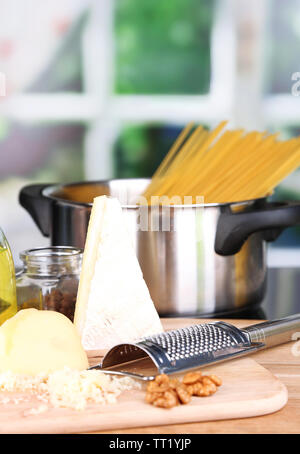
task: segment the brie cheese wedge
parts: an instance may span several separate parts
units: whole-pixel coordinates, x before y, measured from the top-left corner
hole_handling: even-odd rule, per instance
[[[119,201],[114,198],[101,196],[94,199],[84,252],[82,268],[75,311],[74,323],[78,330],[85,350],[97,350],[104,351],[119,343],[133,342],[143,337],[164,331],[163,330],[159,317],[152,301],[140,267]]]

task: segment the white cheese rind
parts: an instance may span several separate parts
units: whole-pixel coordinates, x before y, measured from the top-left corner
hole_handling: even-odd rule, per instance
[[[142,337],[164,331],[143,277],[130,235],[127,228],[120,203],[117,199],[102,196],[95,199],[89,228],[84,257],[74,321],[80,333],[83,346],[87,350],[105,350],[119,343],[132,342]],[[92,262],[86,259],[93,257]]]

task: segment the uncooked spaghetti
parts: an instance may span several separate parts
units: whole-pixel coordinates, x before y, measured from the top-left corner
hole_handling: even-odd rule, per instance
[[[294,138],[283,141],[278,139],[278,134],[269,134],[265,132],[246,132],[242,129],[234,130],[225,129],[227,122],[223,121],[214,130],[208,131],[200,126],[194,128],[192,123],[188,124],[181,133],[153,176],[151,181],[143,195],[150,205],[155,200],[170,200],[179,196],[182,200],[187,196],[191,197],[194,202],[198,196],[204,196],[204,203],[223,203],[250,200],[270,195],[276,186],[300,165],[300,138]]]

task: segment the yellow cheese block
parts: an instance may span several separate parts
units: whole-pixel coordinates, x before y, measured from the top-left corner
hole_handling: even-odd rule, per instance
[[[48,373],[68,367],[72,369],[81,370],[88,368],[88,361],[87,356],[81,344],[80,337],[75,327],[69,319],[60,313],[52,311],[40,311],[36,309],[26,309],[20,311],[13,317],[6,321],[0,328],[0,372],[10,371],[21,374],[30,375],[35,375],[41,373]]]

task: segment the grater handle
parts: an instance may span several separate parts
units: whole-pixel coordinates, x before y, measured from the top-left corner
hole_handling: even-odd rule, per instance
[[[300,339],[300,314],[296,314],[291,316],[280,319],[265,322],[250,326],[241,330],[248,334],[251,342],[261,342],[265,344],[265,347],[270,347],[288,342],[294,340]]]

